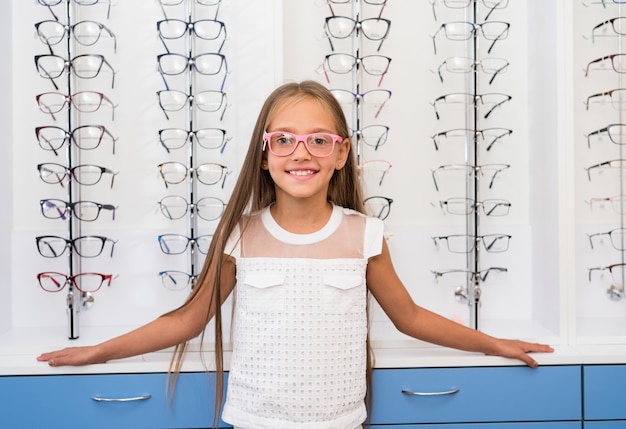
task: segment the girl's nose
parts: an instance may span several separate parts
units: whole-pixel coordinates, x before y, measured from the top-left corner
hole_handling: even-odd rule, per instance
[[[306,145],[305,141],[301,140],[296,141],[296,146],[294,151],[292,155],[294,159],[306,158],[310,158],[310,154]]]

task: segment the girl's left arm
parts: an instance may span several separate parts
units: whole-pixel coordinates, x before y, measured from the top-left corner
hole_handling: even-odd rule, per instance
[[[537,362],[527,354],[531,352],[553,352],[552,348],[546,345],[521,341],[496,338],[457,323],[417,305],[407,291],[394,269],[386,242],[383,241],[382,253],[369,259],[367,271],[367,284],[370,291],[399,331],[405,334],[430,343],[466,351],[476,352],[518,359],[532,367],[538,366]]]

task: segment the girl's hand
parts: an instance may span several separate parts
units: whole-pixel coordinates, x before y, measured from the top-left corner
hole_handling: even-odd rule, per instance
[[[510,358],[518,359],[525,363],[530,367],[534,368],[538,367],[538,363],[527,353],[533,352],[550,353],[554,351],[552,347],[548,345],[536,343],[531,343],[518,340],[498,339],[496,343],[496,350],[489,354]]]
[[[43,353],[37,357],[37,361],[43,362],[47,362],[49,365],[54,367],[66,365],[78,366],[97,363],[104,363],[105,361],[100,360],[97,356],[95,346],[85,346],[83,347],[71,347],[60,350],[47,353]]]

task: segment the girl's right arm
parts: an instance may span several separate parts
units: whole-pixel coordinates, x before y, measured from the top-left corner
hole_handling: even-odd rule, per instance
[[[83,365],[101,363],[116,359],[120,359],[156,351],[180,344],[193,338],[200,334],[205,326],[207,307],[209,309],[212,285],[204,284],[194,299],[186,305],[130,332],[93,346],[71,347],[56,351],[42,354],[37,357],[37,361],[46,362],[51,366],[74,365]],[[226,299],[233,289],[235,284],[235,263],[231,258],[225,257],[225,263],[222,269],[221,284],[222,304]],[[213,278],[210,269],[206,280]],[[213,317],[213,309],[208,316]]]

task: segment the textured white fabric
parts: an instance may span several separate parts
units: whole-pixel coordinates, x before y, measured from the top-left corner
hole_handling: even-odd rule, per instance
[[[233,325],[233,349],[226,402],[222,416],[223,420],[236,426],[251,429],[352,429],[360,426],[366,417],[364,399],[366,387],[366,345],[367,329],[365,276],[368,258],[380,253],[383,239],[383,225],[379,219],[368,217],[350,210],[334,207],[332,216],[325,226],[314,234],[298,235],[284,230],[274,221],[268,209],[247,218],[242,225],[243,237],[237,232],[230,240],[237,244],[233,253],[237,261],[237,279]]]

